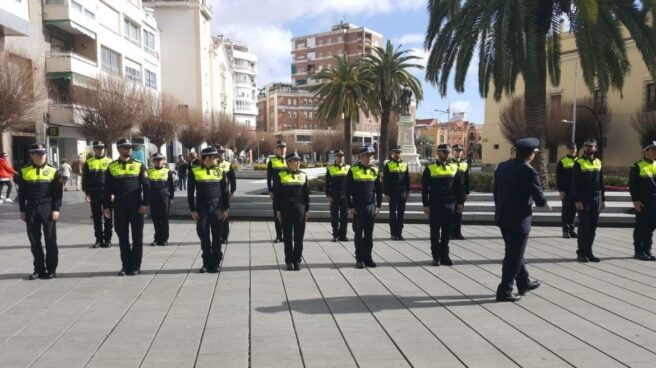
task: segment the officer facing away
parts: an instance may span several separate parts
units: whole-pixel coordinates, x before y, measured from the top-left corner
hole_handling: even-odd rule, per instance
[[[451,148],[446,144],[440,144],[437,148],[437,159],[425,168],[422,177],[422,200],[424,213],[430,220],[430,232],[431,250],[434,266],[444,265],[452,266],[454,262],[450,259],[449,250],[449,241],[451,233],[451,228],[454,221],[454,213],[462,212],[465,198],[463,176],[457,164],[450,160]]]
[[[113,226],[112,219],[103,216],[104,204],[105,177],[107,169],[112,160],[105,156],[105,146],[103,142],[96,141],[92,143],[94,156],[85,161],[83,170],[82,181],[82,189],[86,195],[85,199],[87,203],[90,203],[94,226],[95,242],[92,247],[111,247],[111,242]]]
[[[347,235],[348,216],[348,212],[345,194],[345,180],[351,166],[344,163],[344,151],[339,150],[334,152],[335,156],[335,162],[327,168],[326,172],[325,187],[325,192],[330,208],[332,231],[332,241],[348,241]]]
[[[575,142],[570,142],[567,146],[569,151],[567,155],[561,159],[558,163],[556,171],[556,178],[557,188],[562,202],[561,223],[562,221],[563,238],[567,239],[572,238],[577,238],[577,234],[575,230],[574,221],[576,213],[575,203],[572,191],[572,173],[574,165],[577,159],[577,147]]]
[[[512,302],[517,301],[530,290],[534,290],[540,286],[540,281],[531,281],[525,265],[524,255],[531,227],[533,202],[537,206],[551,209],[543,193],[538,173],[530,164],[539,148],[539,140],[532,138],[526,138],[515,141],[516,153],[515,159],[503,162],[496,168],[494,184],[495,222],[500,229],[505,243],[505,254],[503,262],[501,282],[497,289],[496,300],[500,302]],[[512,294],[513,286],[515,281],[520,295]]]
[[[174,200],[175,187],[171,170],[166,165],[166,157],[160,153],[155,153],[152,158],[154,166],[148,170],[148,176],[150,184],[150,215],[154,225],[154,240],[150,246],[164,246],[168,245],[169,231],[169,210],[171,205]]]
[[[223,173],[226,178],[226,188],[229,192],[230,200],[233,196],[236,189],[236,175],[234,170],[230,161],[225,160],[225,148],[220,145],[217,146],[218,156],[217,165],[220,167]],[[229,234],[229,219],[227,219],[223,221],[222,238],[222,243],[226,245],[228,240]]]
[[[629,184],[631,196],[636,214],[636,220],[633,234],[635,254],[634,258],[645,261],[655,261],[656,259],[652,254],[653,233],[656,227],[656,141],[651,141],[643,144],[643,159],[639,161],[632,166],[630,171]]]
[[[140,274],[143,250],[143,237],[144,215],[149,212],[150,194],[150,186],[146,167],[140,162],[132,158],[133,144],[127,139],[121,139],[116,143],[119,154],[119,159],[112,162],[108,167],[105,177],[104,214],[106,218],[112,218],[112,209],[115,220],[115,227],[119,239],[122,267],[118,274],[120,276],[130,275],[131,276]],[[132,232],[132,246],[130,246],[130,228]]]
[[[405,210],[407,200],[410,194],[410,180],[408,164],[401,159],[402,148],[397,146],[390,151],[391,158],[385,165],[383,171],[383,192],[386,200],[389,204],[389,225],[392,240],[404,240],[402,234]]]
[[[273,186],[274,200],[278,221],[282,224],[286,267],[289,271],[293,270],[297,271],[301,269],[301,261],[303,248],[303,244],[306,222],[309,217],[310,203],[309,190],[306,173],[299,171],[301,158],[295,151],[286,155],[287,168],[281,171],[274,178]]]
[[[56,235],[56,223],[59,219],[63,193],[63,183],[60,178],[55,167],[47,163],[46,150],[45,146],[41,144],[32,144],[29,148],[30,163],[20,169],[18,179],[18,187],[20,215],[21,219],[26,222],[28,238],[30,242],[34,268],[33,273],[29,276],[29,280],[55,278],[58,264],[58,249]],[[44,255],[41,239],[42,230],[45,243],[46,251]]]
[[[218,273],[222,258],[221,243],[223,226],[222,222],[228,219],[229,211],[229,195],[226,189],[226,180],[221,169],[217,164],[218,150],[214,147],[206,147],[201,152],[202,164],[192,167],[188,182],[188,202],[192,219],[196,221],[196,229],[201,242],[203,265],[199,273]]]
[[[286,143],[281,140],[277,142],[275,156],[270,159],[267,168],[267,184],[269,195],[273,203],[274,199],[273,188],[273,179],[281,170],[286,169],[286,162],[284,158],[286,154]],[[274,239],[274,243],[283,241],[283,235],[282,226],[278,220],[274,205],[274,219],[276,234],[276,238]]]
[[[605,201],[604,178],[602,165],[602,161],[595,156],[597,148],[597,142],[593,139],[588,139],[584,144],[584,151],[582,156],[575,162],[572,173],[572,190],[575,203],[579,218],[579,232],[577,240],[578,244],[577,257],[577,261],[584,263],[589,262],[600,262],[600,259],[594,256],[592,249],[595,237],[599,215],[605,206]]]
[[[465,196],[465,202],[470,192],[470,168],[468,162],[464,160],[462,155],[463,151],[463,145],[457,144],[452,146],[452,156],[453,154],[452,162],[458,166],[458,171],[462,174],[463,189]],[[464,211],[464,205],[462,212],[455,211],[453,218],[454,220],[451,235],[451,239],[463,240],[465,239],[462,233],[462,215]]]
[[[353,217],[356,264],[356,268],[361,269],[365,266],[372,268],[376,267],[376,263],[372,260],[373,238],[373,233],[375,218],[379,213],[382,202],[382,189],[378,169],[370,164],[371,158],[375,153],[374,147],[369,146],[365,146],[359,152],[360,160],[356,165],[352,166],[347,175],[345,186],[345,194],[348,208],[350,213]]]

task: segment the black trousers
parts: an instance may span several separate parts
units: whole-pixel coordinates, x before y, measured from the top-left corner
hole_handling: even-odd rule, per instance
[[[356,207],[355,209],[357,213],[354,217],[353,221],[355,234],[354,238],[355,248],[356,262],[372,262],[373,237],[373,233],[375,218],[375,204],[370,204],[372,205]]]
[[[634,246],[636,254],[643,252],[647,254],[651,254],[653,234],[656,229],[656,197],[649,200],[644,200],[641,202],[645,205],[641,211],[636,213],[636,220],[633,234],[634,242]]]
[[[592,248],[595,238],[598,221],[601,208],[601,194],[596,194],[583,200],[584,210],[582,211],[578,211],[579,221],[579,232],[577,240],[578,247],[577,254],[588,256],[592,254]]]
[[[103,191],[90,193],[91,202],[90,203],[94,226],[94,234],[97,241],[104,241],[108,242],[111,241],[113,226],[113,219],[104,217],[103,212],[105,208],[103,204]]]
[[[11,193],[12,189],[12,181],[10,180],[4,180],[0,181],[0,199],[2,196],[2,190],[3,186],[7,186],[6,197],[6,198],[10,198]]]
[[[505,254],[502,269],[502,278],[497,290],[497,296],[504,296],[512,293],[514,281],[517,283],[518,288],[524,288],[528,285],[529,279],[529,275],[525,265],[524,255],[526,248],[529,234],[519,230],[500,229],[505,243]]]
[[[187,188],[187,175],[180,175],[178,181],[178,189],[181,190],[186,190]]]
[[[295,262],[300,263],[302,258],[303,244],[306,223],[305,220],[305,205],[302,203],[285,203],[280,210],[282,217],[283,233],[285,257],[285,263],[287,264]]]
[[[452,226],[451,233],[453,236],[457,236],[462,235],[462,213],[458,213],[454,211],[453,218],[453,222]]]
[[[348,217],[348,211],[346,199],[343,195],[333,195],[333,202],[330,206],[331,219],[332,231],[332,236],[339,238],[345,238],[347,233]]]
[[[221,220],[222,214],[222,210],[217,202],[210,202],[208,205],[198,209],[200,218],[197,222],[196,230],[201,242],[202,257],[203,261],[203,266],[209,269],[218,269],[223,255],[221,249],[221,245],[223,225]]]
[[[222,222],[223,229],[222,227],[222,241],[227,241],[229,236],[230,226],[229,220],[226,220]]]
[[[389,223],[390,231],[392,236],[401,236],[404,225],[404,216],[406,208],[406,192],[391,192],[389,195],[390,198],[389,203]]]
[[[569,232],[575,229],[574,221],[576,212],[575,202],[572,193],[565,192],[565,198],[562,202],[561,219],[562,226],[563,230]]]
[[[278,219],[277,214],[277,210],[275,204],[272,204],[273,208],[274,220],[275,225],[276,237],[280,239],[283,239],[283,229],[282,225]]]
[[[34,272],[41,274],[46,272],[55,273],[58,265],[58,250],[56,234],[56,222],[51,220],[52,206],[50,203],[39,204],[33,203],[29,203],[26,212],[26,221],[28,238],[31,245],[31,250],[33,257]],[[42,234],[45,241],[45,256],[42,244]]]
[[[115,229],[118,236],[121,256],[122,268],[125,272],[137,271],[141,268],[143,249],[143,238],[144,216],[138,212],[141,203],[125,202],[118,202],[114,204],[113,216],[115,219]],[[131,233],[132,244],[130,244],[130,231]]]
[[[169,218],[170,200],[168,191],[160,193],[151,192],[150,214],[154,227],[154,241],[159,244],[167,242],[169,238]]]
[[[433,203],[429,206],[431,211],[429,216],[430,228],[431,253],[434,260],[438,260],[449,255],[449,243],[455,208],[455,202],[450,203]]]

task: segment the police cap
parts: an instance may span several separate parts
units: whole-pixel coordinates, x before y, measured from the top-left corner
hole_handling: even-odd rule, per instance
[[[585,146],[595,146],[597,145],[597,141],[593,138],[589,138],[585,140],[584,145]]]
[[[451,150],[458,151],[463,151],[463,146],[459,144],[456,144],[451,147],[453,149]]]
[[[398,145],[396,146],[391,149],[391,152],[402,152],[402,150],[401,146]]]
[[[648,149],[656,148],[656,141],[646,141],[648,142],[644,142],[642,146],[643,151],[650,150]]]
[[[574,142],[570,142],[567,144],[567,148],[570,149],[576,149],[577,147],[576,143]]]
[[[162,160],[166,157],[164,155],[158,152],[158,153],[153,154],[152,159],[155,160]]]
[[[124,138],[117,141],[116,146],[117,144],[117,148],[133,148],[133,145],[129,139]]]
[[[285,160],[288,161],[294,160],[298,161],[302,161],[302,157],[296,152],[286,153]]]
[[[287,146],[285,142],[286,141],[280,140],[276,142],[276,148],[283,148]]]
[[[451,147],[447,144],[439,144],[436,150],[439,152],[451,152]]]
[[[105,146],[103,142],[98,141],[94,141],[92,144],[92,147],[95,149],[100,149],[105,148]]]
[[[359,152],[360,155],[373,155],[375,154],[375,150],[373,146],[369,145],[366,145],[362,147]]]
[[[535,138],[524,138],[516,141],[515,144],[516,150],[519,152],[525,152],[523,153],[532,152],[538,152],[540,143],[539,139]]]
[[[345,154],[343,150],[339,149],[339,150],[334,151],[334,155],[339,156],[344,156]]]
[[[33,144],[29,146],[28,151],[30,153],[46,153],[46,147],[42,144]]]
[[[218,155],[218,150],[214,147],[207,147],[203,149],[202,148],[200,156],[202,157],[214,155],[214,156]]]

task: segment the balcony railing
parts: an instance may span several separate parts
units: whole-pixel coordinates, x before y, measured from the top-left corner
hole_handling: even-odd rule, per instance
[[[97,78],[98,71],[98,63],[73,52],[54,52],[46,57],[46,73],[74,73],[86,77],[94,79]]]

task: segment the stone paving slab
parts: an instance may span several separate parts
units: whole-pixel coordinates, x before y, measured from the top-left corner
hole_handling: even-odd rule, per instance
[[[200,251],[193,223],[173,221],[169,247],[145,247],[142,276],[115,277],[120,266],[118,247],[91,250],[92,232],[88,213],[78,210],[66,214],[58,226],[60,249],[59,279],[46,281],[26,281],[32,261],[24,228],[11,211],[0,213],[3,235],[0,239],[0,367],[469,367],[653,367],[656,359],[656,265],[632,259],[631,229],[601,228],[597,234],[596,254],[604,260],[598,264],[574,263],[575,240],[563,240],[559,228],[534,228],[527,253],[529,272],[544,285],[515,304],[494,303],[494,291],[499,280],[503,243],[496,228],[488,226],[465,226],[467,240],[451,242],[455,267],[431,267],[427,224],[406,225],[404,242],[390,241],[386,224],[376,224],[374,254],[379,268],[360,270],[353,268],[353,243],[331,243],[328,223],[309,223],[307,228],[302,272],[285,272],[283,244],[272,244],[273,223],[236,221],[231,224],[231,241],[224,249],[223,273],[199,275]],[[152,236],[152,224],[146,223],[144,240],[148,244]]]

